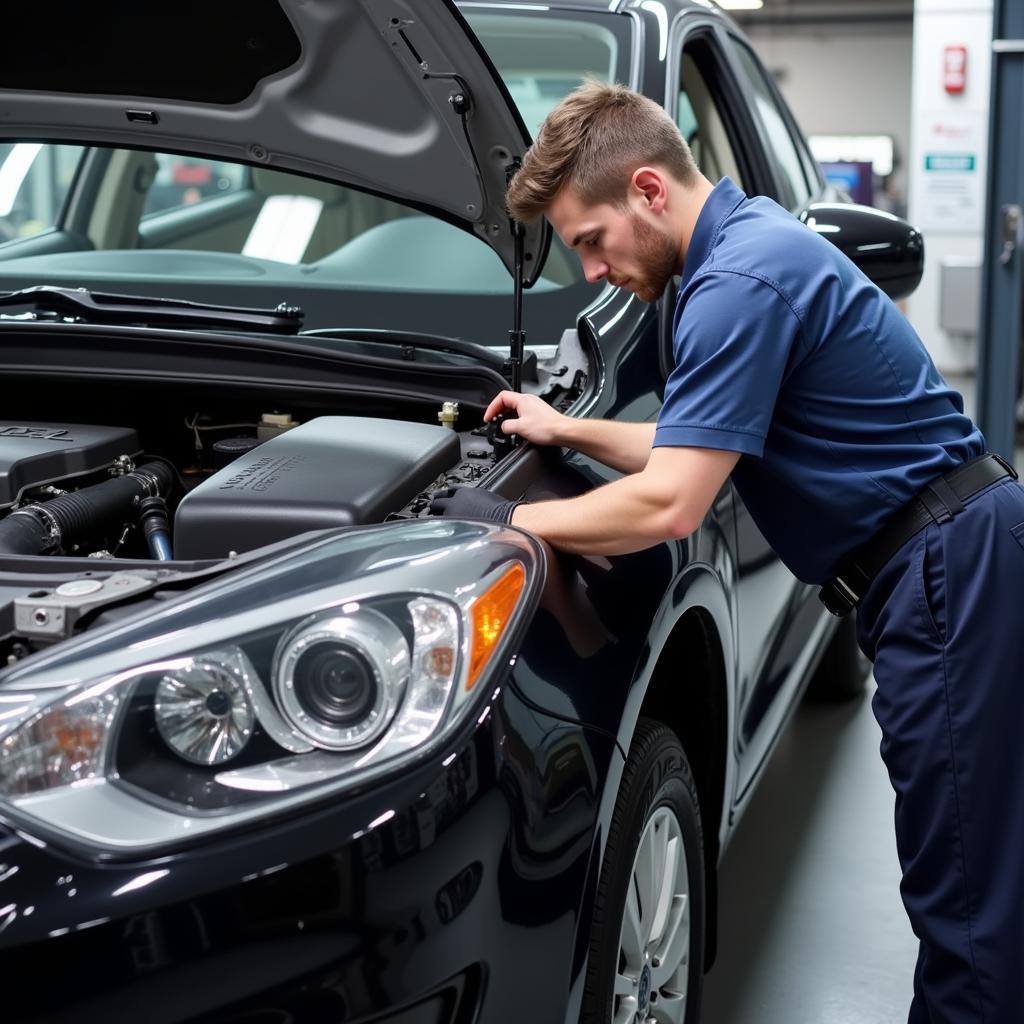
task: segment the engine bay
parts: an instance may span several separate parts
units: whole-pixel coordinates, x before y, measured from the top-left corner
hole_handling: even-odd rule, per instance
[[[428,515],[431,492],[440,487],[479,482],[513,447],[512,440],[471,412],[460,419],[457,403],[403,408],[417,419],[338,414],[322,405],[260,412],[260,406],[232,406],[215,415],[163,401],[144,416],[139,403],[125,404],[118,417],[133,416],[140,427],[12,419],[0,421],[0,568],[0,664],[13,664],[36,650],[128,613],[148,596],[158,600],[260,554],[261,549],[311,531],[369,524]]]
[[[161,561],[225,558],[312,530],[361,525],[425,514],[433,488],[478,480],[508,448],[507,439],[484,426],[457,432],[458,406],[445,402],[434,424],[366,416],[315,415],[302,422],[287,412],[265,412],[250,423],[224,423],[198,412],[181,419],[181,434],[192,441],[192,452],[180,444],[169,453],[147,451],[133,428],[58,422],[0,420],[0,555],[58,555],[96,559],[127,558]]]

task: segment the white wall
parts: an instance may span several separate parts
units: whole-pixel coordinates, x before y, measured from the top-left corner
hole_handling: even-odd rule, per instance
[[[804,134],[886,134],[894,137],[899,165],[893,183],[901,198],[906,198],[906,170],[910,150],[912,33],[910,24],[836,25],[821,29],[748,26],[745,30],[769,71],[781,73],[779,85]]]
[[[908,315],[950,383],[962,390],[968,411],[973,413],[977,356],[977,334],[949,334],[939,326],[941,264],[946,259],[982,261],[984,235],[984,202],[987,171],[988,131],[992,29],[991,0],[915,0],[911,165],[909,219],[923,230],[926,247],[925,278],[908,303]],[[942,85],[942,54],[945,46],[967,46],[967,83],[962,95],[948,95]],[[973,170],[950,175],[926,170],[926,157],[937,152],[969,153],[975,157]],[[943,203],[941,188],[959,190],[959,202]]]

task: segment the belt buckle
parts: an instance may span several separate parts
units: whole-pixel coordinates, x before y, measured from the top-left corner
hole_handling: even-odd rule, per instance
[[[823,585],[819,591],[819,598],[827,610],[836,617],[844,617],[855,609],[861,597],[844,581],[843,577],[837,576]]]

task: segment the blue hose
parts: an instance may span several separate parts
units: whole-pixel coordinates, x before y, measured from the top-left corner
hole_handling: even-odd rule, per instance
[[[169,532],[162,530],[151,532],[147,539],[150,553],[153,558],[159,560],[172,560],[173,558]]]

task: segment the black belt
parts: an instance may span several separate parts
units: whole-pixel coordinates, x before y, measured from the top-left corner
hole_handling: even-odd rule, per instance
[[[877,574],[902,545],[932,522],[942,524],[964,510],[964,502],[989,485],[1007,477],[1018,478],[1015,469],[996,454],[988,453],[961,465],[932,481],[914,498],[894,514],[871,539],[842,561],[840,571],[821,588],[818,598],[833,615],[844,616],[855,608]]]

